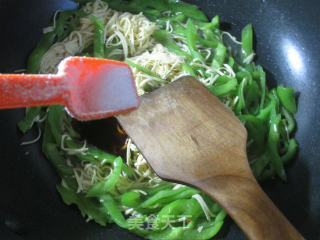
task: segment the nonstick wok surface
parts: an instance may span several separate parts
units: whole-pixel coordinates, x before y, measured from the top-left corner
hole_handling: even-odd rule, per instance
[[[294,0],[269,1],[265,0],[196,0],[188,2],[198,4],[209,17],[219,14],[223,27],[239,38],[241,30],[247,23],[252,23],[255,31],[257,62],[263,66],[267,72],[268,85],[271,87],[281,83],[295,88],[298,99],[298,111],[296,118],[298,125],[296,136],[300,146],[297,156],[287,168],[288,180],[285,184],[278,179],[265,182],[262,186],[274,202],[303,235],[308,239],[320,239],[320,150],[319,146],[320,136],[320,82],[319,78],[320,70],[320,2],[315,0],[298,1]],[[22,141],[32,139],[38,135],[36,129],[25,136],[18,131],[16,124],[24,115],[24,109],[0,110],[0,239],[20,240],[25,239],[39,240],[90,239],[94,240],[141,239],[128,232],[113,225],[104,228],[92,222],[86,223],[76,208],[65,206],[55,188],[59,180],[53,169],[41,153],[40,143],[27,146],[19,146]],[[25,67],[26,59],[31,50],[40,39],[42,28],[48,25],[53,14],[58,9],[68,9],[75,8],[75,4],[68,0],[0,0],[0,72],[11,72]],[[246,239],[237,226],[229,219],[219,236],[224,239],[235,240]]]

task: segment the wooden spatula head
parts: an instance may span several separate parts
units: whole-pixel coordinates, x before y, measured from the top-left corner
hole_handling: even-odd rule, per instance
[[[193,184],[211,177],[227,173],[229,174],[244,175],[248,174],[249,168],[246,158],[246,142],[247,134],[245,129],[239,120],[216,97],[199,82],[191,77],[185,77],[174,82],[151,93],[141,97],[141,104],[139,109],[128,114],[117,116],[120,123],[145,157],[153,169],[161,178]],[[226,165],[226,154],[230,159]]]
[[[251,240],[299,240],[304,239],[281,213],[258,185],[250,169],[246,155],[246,144],[247,134],[245,128],[232,112],[228,109],[200,83],[192,77],[186,77],[142,97],[141,98],[141,105],[137,110],[125,115],[121,115],[117,117],[123,127],[155,171],[161,178],[186,183],[202,189],[217,201],[231,216]]]

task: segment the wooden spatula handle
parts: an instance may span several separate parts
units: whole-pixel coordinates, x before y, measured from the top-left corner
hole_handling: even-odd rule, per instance
[[[299,233],[280,211],[277,208],[270,199],[263,191],[253,176],[251,177],[244,177],[237,175],[221,175],[196,183],[197,186],[206,192],[218,202],[231,216],[247,236],[250,240],[299,240],[304,239]]]

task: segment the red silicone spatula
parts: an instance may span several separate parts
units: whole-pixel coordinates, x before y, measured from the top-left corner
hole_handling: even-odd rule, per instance
[[[65,105],[70,114],[74,117],[80,120],[89,120],[98,119],[127,112],[136,109],[139,103],[133,76],[130,67],[124,63],[116,61],[104,59],[81,57],[68,57],[59,64],[57,74],[0,74],[0,109],[59,104]]]

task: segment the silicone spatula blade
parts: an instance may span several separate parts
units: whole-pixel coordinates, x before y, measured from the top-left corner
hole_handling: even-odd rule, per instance
[[[79,120],[90,120],[99,119],[128,112],[135,109],[139,106],[139,99],[137,93],[133,76],[130,67],[126,64],[122,62],[104,59],[83,57],[68,57],[59,64],[57,74],[0,74],[0,109],[36,106],[44,106],[58,104],[65,105],[69,113],[75,118]]]

